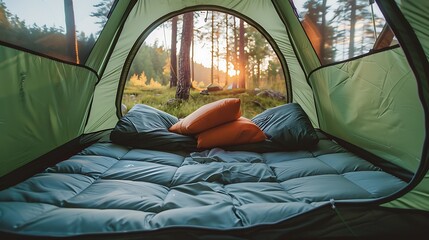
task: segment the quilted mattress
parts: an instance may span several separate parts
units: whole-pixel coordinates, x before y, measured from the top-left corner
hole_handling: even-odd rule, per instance
[[[319,144],[309,150],[259,153],[243,151],[226,151],[220,148],[215,148],[199,152],[170,152],[130,148],[107,142],[99,142],[94,144],[77,154],[14,186],[0,192],[0,232],[42,236],[72,236],[76,235],[127,232],[141,232],[174,227],[192,227],[204,229],[239,229],[281,222],[334,201],[356,201],[374,199],[391,194],[405,186],[405,182],[383,171],[378,167],[346,150],[319,132]]]

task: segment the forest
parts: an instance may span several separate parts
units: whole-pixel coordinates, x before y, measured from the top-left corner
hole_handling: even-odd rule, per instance
[[[200,106],[220,98],[233,97],[241,97],[243,104],[243,115],[250,117],[267,108],[284,103],[286,99],[285,94],[286,90],[284,73],[279,60],[275,52],[264,36],[252,25],[233,15],[216,11],[195,11],[176,16],[161,24],[154,30],[152,34],[163,32],[164,36],[158,37],[149,35],[135,56],[128,73],[128,77],[122,101],[128,109],[137,103],[146,103],[178,116],[185,116]]]
[[[108,14],[113,4],[114,0],[97,0],[96,4],[90,5],[95,0],[85,1],[76,1],[70,0],[56,1],[57,4],[62,2],[64,9],[63,18],[49,19],[49,23],[44,16],[49,9],[49,5],[53,1],[49,2],[38,0],[34,0],[28,2],[28,6],[23,5],[19,5],[17,0],[0,0],[0,41],[9,44],[23,48],[36,53],[45,55],[69,62],[78,63],[84,63],[86,60],[108,18]],[[76,27],[76,13],[82,8],[88,8],[89,5],[93,11],[88,13],[89,17],[95,20],[80,25],[94,26],[96,30],[91,32],[87,32]],[[29,11],[32,16],[20,15],[7,7],[12,4]],[[31,7],[36,7],[43,9],[43,11],[32,11]]]
[[[381,13],[373,0],[299,0],[294,2],[297,9],[297,14],[322,64],[326,64],[346,60],[361,55],[365,54],[371,51],[387,47],[396,44],[393,33],[390,29]]]
[[[181,54],[186,54],[181,51],[182,41],[180,37],[184,34],[176,29],[186,30],[182,20],[182,14],[162,24],[155,32],[166,30],[171,36],[168,43],[157,37],[152,44],[145,41],[136,55],[129,71],[128,78],[133,80],[132,83],[149,86],[152,81],[165,86],[176,87],[182,70],[189,68],[190,81],[193,88],[202,88],[215,85],[227,89],[239,88],[246,89],[281,89],[285,89],[284,84],[285,78],[279,60],[274,51],[263,35],[258,32],[254,27],[232,15],[214,11],[191,12],[195,25],[200,25],[193,29],[189,45],[189,66],[183,65],[178,69],[178,64],[181,60]]]

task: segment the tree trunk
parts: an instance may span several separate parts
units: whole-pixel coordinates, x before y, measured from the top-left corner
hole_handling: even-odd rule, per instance
[[[183,19],[183,23],[181,44],[179,58],[179,69],[178,84],[176,92],[176,98],[178,99],[187,100],[189,97],[191,84],[190,73],[190,51],[192,39],[193,27],[193,12],[189,12],[184,14]]]
[[[227,87],[229,83],[229,52],[228,33],[229,29],[228,28],[228,14],[225,14],[226,22],[226,28],[225,32],[226,34],[225,38],[226,44],[226,71],[225,82],[224,86]]]
[[[217,62],[216,67],[216,75],[215,75],[217,78],[217,84],[220,84],[220,74],[219,70],[220,62],[220,44],[219,40],[220,40],[219,26],[218,26],[215,32],[216,42],[216,54],[215,54]]]
[[[256,81],[254,87],[258,85],[256,84],[261,82],[261,68],[262,60],[258,60],[257,63],[257,79],[256,77],[257,83]]]
[[[327,0],[323,0],[321,10],[321,31],[320,50],[320,55],[319,57],[323,64],[324,63],[325,63],[326,54],[325,53],[325,45],[327,36],[326,25],[326,13],[327,7],[326,9]]]
[[[74,16],[73,1],[74,0],[64,0],[65,21],[66,25],[66,46],[67,56],[69,56],[72,61],[79,64],[78,46],[76,34],[76,28]]]
[[[172,18],[172,25],[171,40],[171,44],[170,63],[170,87],[176,87],[177,85],[177,27],[178,17],[176,16]]]
[[[240,20],[239,33],[239,77],[239,82],[238,87],[241,88],[245,88],[245,62],[244,43],[245,45],[244,33],[245,29],[244,28],[244,22],[241,18]]]
[[[211,23],[211,84],[215,83],[214,82],[214,13],[212,10]]]
[[[237,66],[238,62],[237,53],[238,44],[237,37],[237,31],[236,18],[234,15],[233,22],[234,28],[233,26],[234,42],[233,60],[234,70],[236,71],[238,70]],[[233,80],[232,88],[236,88],[238,87],[238,83],[236,78],[234,82]],[[236,74],[235,75],[236,77]]]
[[[354,55],[355,48],[354,44],[355,32],[355,27],[357,19],[356,14],[356,0],[351,0],[350,3],[350,26],[349,45],[348,58],[352,58]]]
[[[195,70],[194,62],[195,64],[194,59],[194,47],[195,45],[194,32],[192,28],[191,46],[191,83],[194,81],[195,81],[195,73],[194,68]],[[191,88],[193,88],[192,84],[191,84]]]

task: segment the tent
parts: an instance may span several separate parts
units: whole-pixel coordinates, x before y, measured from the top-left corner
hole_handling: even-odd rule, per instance
[[[114,3],[105,26],[86,59],[78,63],[52,55],[31,50],[14,42],[0,41],[0,71],[1,75],[0,102],[0,166],[1,188],[4,189],[25,179],[61,158],[71,155],[109,132],[121,116],[121,98],[130,62],[143,41],[158,25],[175,15],[194,10],[217,10],[236,15],[257,27],[271,43],[282,64],[286,79],[288,101],[299,103],[308,115],[314,127],[334,137],[337,141],[351,146],[384,160],[389,164],[411,172],[413,177],[406,187],[390,195],[373,201],[341,203],[336,207],[343,208],[342,217],[346,223],[352,224],[352,219],[381,218],[379,228],[388,228],[395,232],[404,227],[404,222],[408,222],[407,228],[413,227],[414,220],[419,227],[429,217],[429,61],[429,20],[426,16],[429,8],[429,2],[425,0],[375,1],[395,35],[399,45],[375,51],[342,61],[326,64],[321,63],[295,12],[293,1],[272,0],[122,0]],[[334,221],[328,210],[319,212],[315,211],[295,220],[299,222],[314,221],[318,223],[325,222],[316,230],[322,233],[328,232]],[[288,227],[286,222],[276,228]]]

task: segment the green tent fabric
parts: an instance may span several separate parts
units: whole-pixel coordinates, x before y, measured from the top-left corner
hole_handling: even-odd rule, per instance
[[[2,112],[0,119],[0,127],[2,134],[0,140],[1,162],[0,175],[2,176],[61,145],[66,143],[83,134],[95,87],[97,76],[90,70],[86,68],[58,62],[4,46],[0,46],[0,67],[3,79],[0,94]]]
[[[28,50],[21,46],[0,41],[0,111],[0,175],[2,182],[13,182],[14,178],[23,173],[31,175],[41,161],[46,161],[54,153],[60,153],[72,143],[80,146],[97,139],[100,135],[113,129],[121,116],[120,102],[117,98],[121,96],[130,61],[140,45],[155,27],[175,15],[194,10],[217,10],[236,15],[251,23],[266,36],[276,52],[283,66],[289,101],[300,104],[315,127],[334,137],[415,174],[408,186],[396,193],[373,201],[372,204],[394,210],[401,209],[416,211],[429,212],[429,21],[428,15],[429,0],[377,0],[376,2],[396,36],[400,45],[328,65],[321,64],[297,16],[292,1],[276,0],[122,0],[116,1],[104,28],[85,62],[77,64]]]
[[[404,196],[386,204],[388,206],[402,208],[414,209],[414,208],[427,210],[429,207],[425,201],[423,196],[428,196],[429,182],[429,154],[428,150],[429,138],[428,140],[429,132],[428,120],[429,112],[429,65],[428,61],[429,53],[429,39],[428,32],[425,27],[429,20],[425,17],[425,9],[428,9],[429,5],[428,1],[397,1],[398,6],[393,3],[380,2],[386,9],[385,13],[388,17],[390,21],[394,21],[393,25],[397,32],[401,32],[404,34],[397,34],[402,47],[407,50],[406,55],[417,81],[418,90],[418,94],[422,108],[421,114],[425,116],[419,132],[423,132],[425,136],[421,153],[417,152],[415,153],[421,157],[415,162],[418,162],[419,168],[416,175],[416,186],[411,185],[410,190]],[[419,105],[417,102],[415,106]]]

